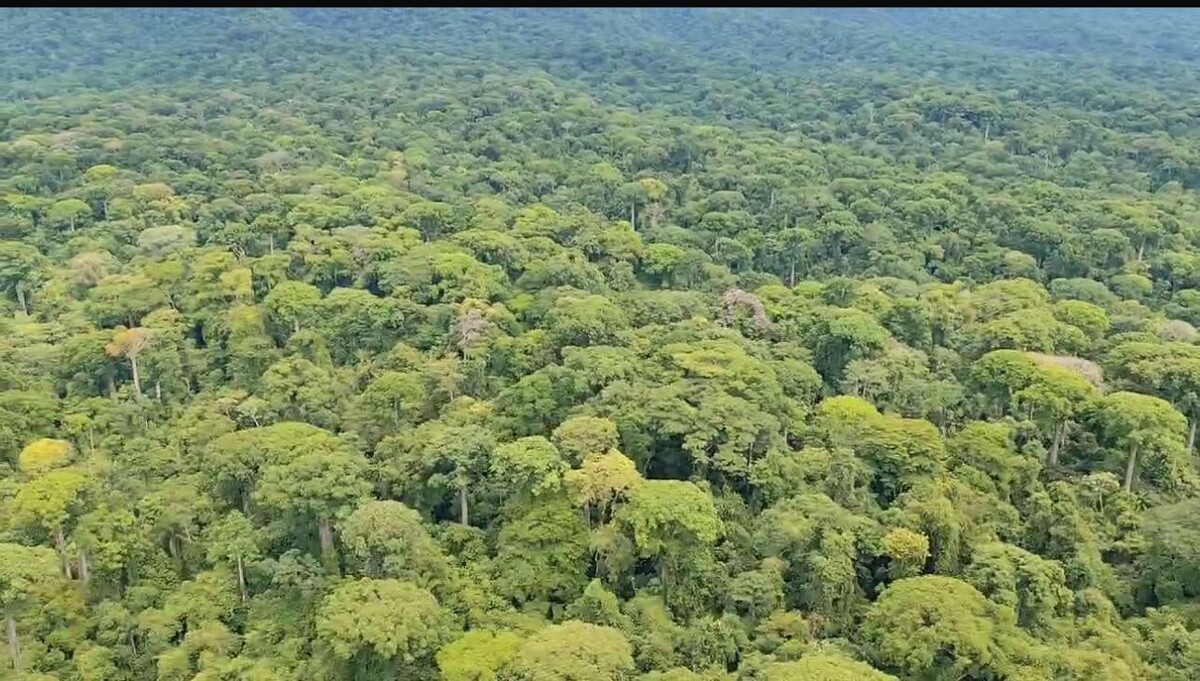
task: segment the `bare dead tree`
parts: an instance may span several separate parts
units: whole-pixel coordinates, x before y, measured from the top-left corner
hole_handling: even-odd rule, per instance
[[[755,296],[739,288],[731,288],[724,293],[721,300],[722,311],[721,322],[723,326],[731,326],[734,322],[736,307],[745,307],[751,310],[754,324],[760,331],[764,331],[771,327],[771,322],[760,300]]]

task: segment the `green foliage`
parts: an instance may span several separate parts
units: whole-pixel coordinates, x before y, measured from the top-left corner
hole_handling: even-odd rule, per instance
[[[1163,487],[1193,484],[1194,473],[1189,470],[1191,466],[1182,460],[1185,455],[1184,443],[1186,419],[1167,402],[1156,397],[1125,391],[1108,394],[1097,403],[1094,416],[1103,442],[1126,455],[1124,489],[1131,490],[1141,471],[1153,484]]]
[[[317,633],[337,657],[344,659],[366,654],[410,664],[419,659],[431,657],[447,638],[448,630],[445,616],[435,598],[428,592],[406,581],[360,579],[337,586],[322,603],[316,622]]]
[[[637,486],[630,496],[629,503],[622,508],[620,520],[630,528],[635,546],[645,556],[657,556],[671,550],[716,542],[722,531],[722,524],[717,515],[710,495],[690,482],[667,480],[652,480]]]
[[[769,681],[804,681],[808,679],[822,679],[828,681],[889,681],[897,678],[874,669],[868,665],[833,654],[819,653],[806,656],[795,662],[772,663],[764,668],[763,678]]]
[[[45,438],[41,438],[32,442],[23,449],[19,455],[18,464],[21,471],[27,474],[34,475],[43,473],[48,470],[62,465],[70,455],[72,448],[69,442]]]
[[[539,500],[525,513],[504,526],[499,537],[500,548],[494,563],[496,587],[501,594],[519,603],[530,601],[568,603],[577,597],[587,582],[585,570],[588,551],[587,527],[579,513],[562,497],[552,500]]]
[[[514,665],[515,677],[524,681],[555,681],[559,679],[578,679],[582,681],[620,681],[632,678],[634,669],[631,646],[620,632],[611,628],[570,620],[561,624],[549,626],[528,638],[519,649]]]
[[[1184,10],[824,9],[43,9],[9,9],[0,20],[0,615],[0,678],[76,681],[350,680],[812,679],[1182,681],[1200,678],[1200,572],[1195,445],[1200,422],[1200,160],[1194,14]]]
[[[1143,584],[1151,590],[1155,601],[1165,603],[1194,598],[1200,591],[1200,567],[1195,552],[1198,545],[1194,539],[1195,529],[1194,517],[1198,504],[1194,499],[1153,509],[1145,517],[1145,540],[1147,544],[1144,559]]]
[[[985,674],[994,663],[997,652],[995,648],[996,629],[1002,624],[982,595],[971,586],[953,578],[932,575],[899,580],[888,587],[868,612],[863,634],[872,660],[883,669],[889,669],[911,678],[931,678]]]
[[[1074,596],[1066,586],[1066,575],[1059,564],[1013,546],[1001,544],[986,544],[977,548],[975,556],[964,578],[995,603],[1011,608],[1019,625],[1034,630],[1051,626],[1057,618],[1066,615]]]
[[[923,570],[925,563],[929,556],[929,539],[922,534],[901,527],[892,529],[881,538],[884,551],[891,561],[889,565],[889,576],[898,579],[917,576]]]
[[[440,548],[429,534],[418,513],[397,501],[368,501],[351,512],[339,526],[338,538],[345,548],[346,561],[354,573],[377,579],[384,578],[404,579],[430,589],[447,579],[448,566]]]
[[[464,634],[438,651],[436,659],[443,678],[447,681],[494,681],[509,668],[523,642],[520,636],[509,632],[498,632],[483,630],[473,630]]]

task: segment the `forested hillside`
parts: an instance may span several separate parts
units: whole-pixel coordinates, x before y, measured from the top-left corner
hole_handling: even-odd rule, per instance
[[[6,624],[0,678],[16,681],[1191,681],[1200,680],[1200,480],[1195,452],[1200,411],[1200,12],[1189,10],[82,10],[1,9],[0,22],[0,615]]]

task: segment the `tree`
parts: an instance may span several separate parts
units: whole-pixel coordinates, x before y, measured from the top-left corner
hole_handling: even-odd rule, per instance
[[[33,246],[18,242],[5,241],[0,244],[0,282],[6,291],[14,295],[23,313],[27,315],[30,313],[28,294],[33,291],[40,282],[41,270],[47,264],[44,256]]]
[[[1165,604],[1180,600],[1191,598],[1200,591],[1200,562],[1196,553],[1194,514],[1200,506],[1195,500],[1186,500],[1176,503],[1151,509],[1144,518],[1142,531],[1147,545],[1142,560],[1142,580],[1157,602]]]
[[[764,669],[764,680],[769,681],[806,681],[810,679],[821,679],[825,681],[895,681],[895,677],[877,670],[866,664],[831,653],[818,653],[804,656],[799,661],[768,664]]]
[[[1121,390],[1105,396],[1098,401],[1094,413],[1094,417],[1106,441],[1117,450],[1125,453],[1124,481],[1123,486],[1126,491],[1131,491],[1139,471],[1139,463],[1145,462],[1152,481],[1167,488],[1178,483],[1187,466],[1183,461],[1186,419],[1165,401],[1155,397]]]
[[[737,612],[755,621],[760,620],[779,609],[785,600],[783,574],[785,568],[781,561],[766,558],[759,569],[741,572],[730,582],[728,600]]]
[[[693,483],[674,480],[648,480],[633,488],[628,501],[618,512],[618,521],[629,530],[635,547],[642,557],[656,559],[659,579],[668,588],[678,578],[670,573],[669,564],[687,560],[688,553],[705,549],[719,538],[723,531],[723,525],[716,512],[711,495]]]
[[[372,380],[354,402],[351,412],[346,416],[348,424],[352,424],[368,442],[375,443],[404,426],[412,424],[419,420],[432,400],[428,390],[426,377],[415,371],[398,372],[388,371],[380,374]]]
[[[488,431],[476,425],[454,425],[431,420],[401,438],[387,438],[377,449],[382,452],[395,472],[395,479],[402,491],[416,499],[427,499],[432,492],[441,496],[448,491],[455,493],[458,519],[462,525],[470,525],[470,495],[488,468],[489,455],[495,449],[494,438]]]
[[[165,225],[147,228],[138,235],[137,241],[139,248],[147,255],[155,259],[161,259],[171,253],[186,249],[196,245],[197,235],[194,230],[178,225]]]
[[[76,226],[92,216],[92,208],[82,200],[72,198],[55,202],[46,213],[46,218],[49,223],[55,226],[66,226],[70,231],[75,232]]]
[[[950,468],[964,477],[978,473],[985,477],[991,484],[982,488],[994,492],[1003,499],[1010,499],[1015,492],[1024,486],[1036,475],[1040,468],[1037,462],[1017,451],[1014,428],[1002,422],[971,421],[967,423],[947,441],[947,449]]]
[[[95,323],[102,326],[116,326],[137,327],[141,319],[154,310],[170,303],[169,290],[141,272],[129,274],[113,274],[103,278],[99,283],[88,292],[86,310]]]
[[[569,619],[626,630],[631,626],[629,619],[621,610],[621,605],[616,595],[605,588],[599,579],[593,579],[584,590],[580,596],[567,607],[564,614]]]
[[[591,345],[613,344],[619,332],[629,326],[624,313],[612,302],[602,296],[594,295],[581,298],[569,297],[560,298],[546,315],[545,324],[549,340],[554,347],[561,348],[568,346],[581,347]]]
[[[246,564],[261,559],[261,553],[257,545],[255,529],[247,518],[238,511],[231,511],[218,522],[208,528],[206,541],[209,546],[207,556],[209,560],[215,563],[232,562],[235,566],[240,595],[243,601],[247,600]]]
[[[334,428],[338,422],[339,412],[336,407],[339,395],[339,385],[330,371],[302,357],[292,356],[271,364],[263,375],[263,397],[280,420],[308,422],[323,428]]]
[[[1012,394],[1014,410],[1026,411],[1042,426],[1043,432],[1049,432],[1050,440],[1046,461],[1047,466],[1057,465],[1059,453],[1067,438],[1070,423],[1076,416],[1084,411],[1096,394],[1095,385],[1070,370],[1055,366],[1042,366],[1035,371],[1029,384]]]
[[[309,424],[289,422],[253,428],[222,435],[210,441],[204,449],[200,464],[200,468],[219,499],[234,507],[240,508],[245,515],[251,515],[255,489],[265,468],[276,465],[283,465],[295,460],[304,454],[327,452],[336,454],[344,449],[345,444],[331,433]]]
[[[558,450],[564,454],[572,464],[579,465],[588,455],[605,453],[617,448],[619,438],[616,425],[611,420],[592,416],[578,416],[563,421],[553,432],[552,439]]]
[[[631,492],[644,482],[632,460],[615,450],[610,450],[606,453],[589,454],[584,460],[580,468],[567,471],[563,479],[574,502],[583,506],[585,515],[590,525],[594,508],[601,522],[611,518],[615,505],[626,499]]]
[[[626,638],[615,629],[574,621],[549,626],[529,637],[519,649],[514,665],[515,676],[523,681],[555,681],[568,678],[583,681],[621,681],[633,678],[634,670],[632,649]]]
[[[48,472],[23,484],[9,503],[9,522],[13,528],[26,530],[48,537],[61,557],[63,572],[69,579],[73,576],[69,557],[67,553],[66,527],[76,506],[80,494],[87,482],[87,478],[79,472],[71,469],[61,469]]]
[[[368,501],[351,512],[342,523],[339,539],[345,548],[346,560],[355,573],[377,579],[387,578],[402,579],[426,588],[434,588],[448,577],[448,565],[440,549],[424,527],[417,512],[396,501]]]
[[[494,681],[510,669],[523,642],[519,635],[506,631],[474,630],[467,632],[439,650],[436,656],[438,667],[446,681]]]
[[[255,500],[264,512],[277,514],[277,518],[290,519],[301,525],[315,528],[322,555],[328,558],[334,547],[334,522],[347,516],[368,494],[371,486],[362,478],[366,465],[361,455],[344,449],[304,453],[290,461],[267,466],[263,469],[261,481],[255,491]]]
[[[350,660],[374,656],[403,667],[432,657],[449,637],[448,618],[432,594],[408,582],[397,580],[360,579],[341,583],[323,600],[316,621],[317,634],[339,659]]]
[[[903,528],[894,528],[882,537],[884,551],[891,561],[889,565],[889,576],[895,579],[900,579],[917,576],[922,572],[929,555],[929,539],[922,534]]]
[[[870,356],[883,349],[890,335],[874,318],[861,310],[850,308],[826,308],[820,311],[806,334],[806,345],[813,349],[814,365],[828,383],[836,384],[840,382],[845,367],[851,360]]]
[[[43,474],[52,469],[60,467],[67,463],[73,451],[71,444],[65,441],[47,438],[40,438],[29,443],[20,453],[18,459],[18,468],[27,475],[35,476]]]
[[[1200,419],[1200,359],[1189,344],[1155,344],[1146,349],[1145,344],[1130,343],[1119,346],[1113,353],[1122,360],[1121,370],[1134,381],[1143,392],[1154,393],[1170,402],[1188,416],[1189,420],[1187,447],[1189,452],[1194,450],[1198,423]]]
[[[586,525],[581,517],[562,497],[555,499],[536,499],[529,510],[503,527],[498,538],[498,550],[493,566],[496,586],[500,593],[517,603],[537,602],[566,604],[574,600],[586,586],[589,545]]]
[[[562,489],[562,477],[568,466],[556,447],[544,437],[537,436],[524,438],[498,446],[491,455],[491,475],[498,485],[503,496],[521,499],[548,495]]]
[[[899,580],[887,587],[867,613],[862,633],[869,655],[876,666],[912,678],[940,678],[987,675],[991,673],[998,654],[996,643],[998,624],[994,609],[974,587],[951,577],[928,575]]]
[[[263,301],[272,318],[295,334],[316,320],[321,301],[321,294],[317,288],[307,283],[296,281],[284,281],[275,286]]]
[[[1057,619],[1068,615],[1073,595],[1066,585],[1066,573],[1056,561],[1047,560],[1017,547],[1000,543],[994,543],[976,547],[974,558],[965,575],[965,579],[993,602],[1011,609],[1018,625],[1034,631],[1050,629]]]
[[[848,625],[854,616],[867,602],[857,579],[859,567],[859,546],[865,544],[868,536],[876,534],[875,522],[846,510],[822,494],[802,494],[783,501],[764,511],[754,524],[752,538],[758,554],[785,561],[784,580],[788,603],[819,615],[835,630]]]
[[[139,327],[129,329],[119,328],[112,341],[105,348],[106,353],[112,357],[122,357],[129,361],[135,394],[139,399],[142,395],[140,377],[138,366],[138,358],[154,342],[154,334],[150,329]]]
[[[91,583],[93,575],[99,575],[104,585],[119,580],[121,574],[129,567],[130,559],[141,541],[138,530],[139,520],[130,508],[112,507],[105,503],[100,503],[93,509],[79,517],[71,534],[71,544],[76,550],[80,584],[90,587],[89,593],[96,593],[96,588]]]
[[[945,459],[944,445],[935,426],[927,421],[885,415],[867,419],[858,434],[859,442],[853,449],[874,469],[877,494],[884,499],[890,499],[917,480],[935,475],[941,470]]]
[[[0,610],[4,613],[9,655],[14,667],[19,673],[23,668],[22,649],[17,628],[16,618],[19,611],[39,585],[53,581],[57,571],[57,558],[50,549],[28,547],[10,543],[0,543]]]

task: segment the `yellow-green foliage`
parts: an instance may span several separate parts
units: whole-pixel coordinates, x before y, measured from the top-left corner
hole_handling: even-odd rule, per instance
[[[47,438],[41,438],[28,444],[21,452],[19,456],[19,466],[21,471],[30,475],[36,475],[61,466],[67,463],[72,453],[72,445],[66,441]]]

